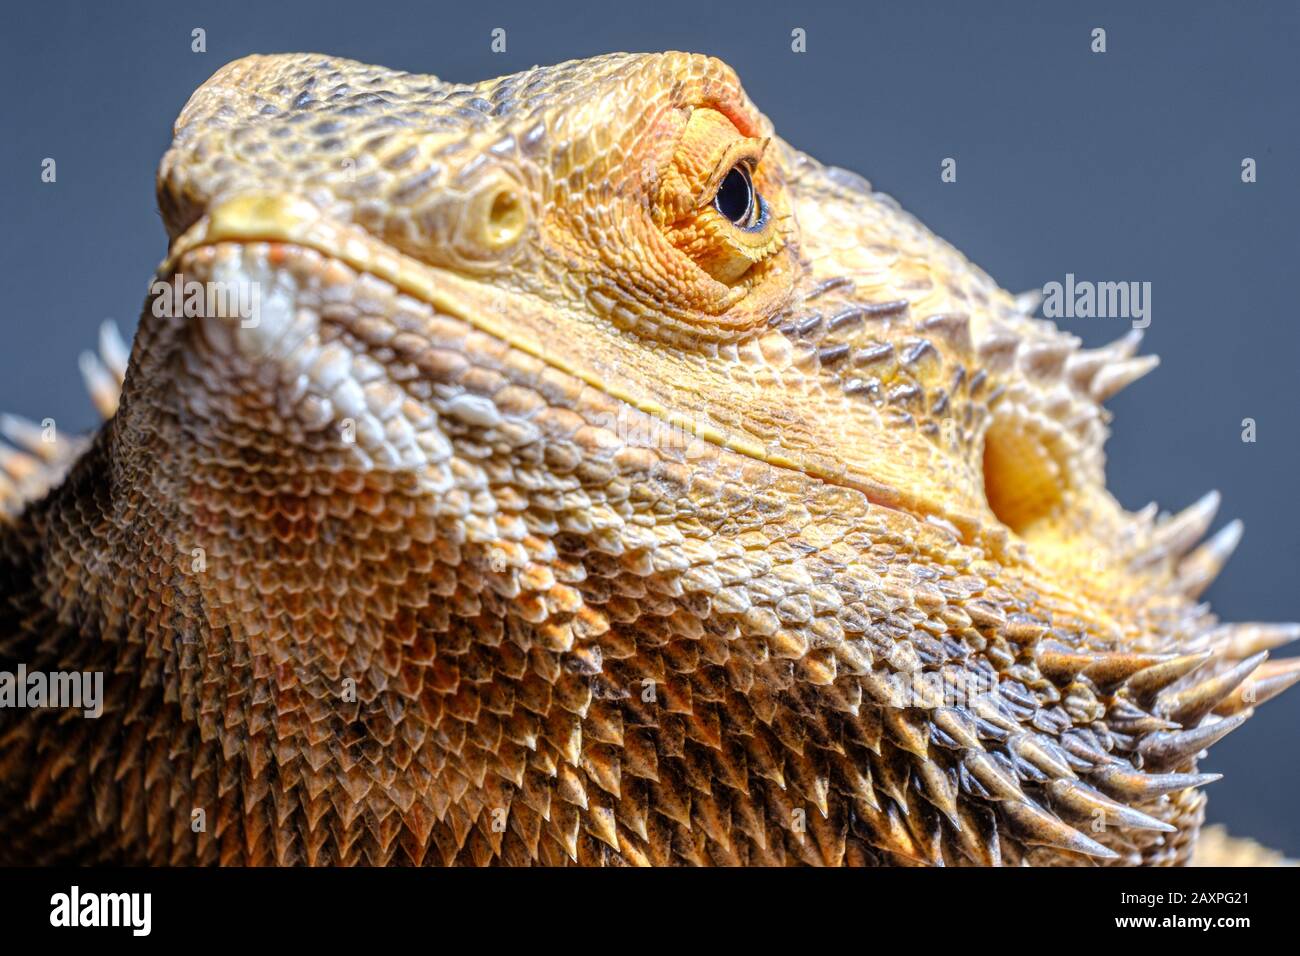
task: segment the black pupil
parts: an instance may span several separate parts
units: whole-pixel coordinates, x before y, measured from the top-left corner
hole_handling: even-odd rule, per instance
[[[746,222],[751,210],[753,199],[752,186],[749,177],[741,167],[737,166],[730,170],[722,182],[716,195],[715,204],[719,212],[733,224],[742,225]]]

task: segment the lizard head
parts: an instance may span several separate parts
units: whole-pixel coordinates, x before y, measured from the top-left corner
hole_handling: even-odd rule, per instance
[[[1104,488],[1105,399],[1150,368],[1133,337],[1087,352],[855,175],[816,163],[780,140],[723,63],[699,55],[610,55],[466,86],[314,55],[250,57],[222,68],[186,105],[159,174],[159,201],[172,243],[136,342],[121,410],[109,429],[115,468],[157,488],[178,554],[201,548],[208,571],[177,570],[171,583],[209,634],[240,647],[201,664],[250,710],[278,706],[276,733],[314,756],[279,769],[285,780],[348,779],[367,819],[402,821],[418,859],[582,860],[946,862],[1183,861],[1202,819],[1195,756],[1296,675],[1256,668],[1291,629],[1222,629],[1196,599],[1229,551],[1236,529],[1185,555],[1213,519],[1213,498],[1172,519],[1126,512]],[[199,707],[203,733],[246,748],[251,715],[233,723]],[[505,806],[514,821],[505,835],[488,817]],[[352,679],[357,696],[339,704],[338,682]],[[141,527],[147,502],[121,512]]]
[[[423,302],[680,431],[755,458],[859,489],[880,503],[952,523],[964,532],[1001,537],[1003,525],[985,504],[982,403],[971,408],[970,393],[992,388],[990,371],[967,383],[981,359],[970,352],[971,325],[981,335],[1003,315],[1022,330],[1010,296],[850,173],[823,168],[778,140],[724,63],[703,56],[665,54],[603,57],[466,86],[313,56],[252,57],[231,63],[200,88],[185,109],[159,175],[160,205],[173,242],[167,272],[196,250],[241,249],[255,242],[310,250],[332,264]],[[1067,450],[1038,448],[1039,469],[996,468],[996,490],[1038,480],[1037,509],[1046,514],[1059,496],[1044,473],[1078,474]],[[298,345],[275,315],[234,342],[247,356]],[[1008,518],[1023,529],[1041,516],[1025,508]],[[1067,339],[1045,329],[1039,334],[1060,353]],[[991,366],[1017,345],[1003,340]]]

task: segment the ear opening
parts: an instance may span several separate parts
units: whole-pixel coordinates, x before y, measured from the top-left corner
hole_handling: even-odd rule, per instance
[[[1063,504],[1069,472],[1063,465],[1061,452],[1044,432],[1027,419],[1017,416],[998,416],[990,425],[985,434],[983,457],[984,490],[990,509],[1003,524],[1022,537],[1031,537],[1058,513]]]

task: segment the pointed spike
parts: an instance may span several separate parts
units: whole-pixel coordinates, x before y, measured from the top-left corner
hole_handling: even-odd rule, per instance
[[[902,748],[920,757],[923,761],[928,759],[928,749],[929,735],[925,720],[915,717],[913,712],[897,708],[886,708],[883,712],[884,723],[896,743]]]
[[[1099,371],[1091,381],[1090,394],[1099,403],[1108,400],[1124,388],[1152,371],[1159,363],[1158,355],[1149,355],[1140,357],[1123,359],[1106,366]]]
[[[1224,655],[1236,659],[1248,657],[1259,651],[1279,648],[1300,638],[1300,623],[1237,623],[1217,628],[1211,638],[1211,644],[1221,644]]]
[[[1017,314],[1028,317],[1034,317],[1044,297],[1042,289],[1031,289],[1014,295],[1014,308]]]
[[[1211,490],[1194,503],[1158,526],[1153,534],[1153,543],[1150,551],[1154,557],[1181,556],[1202,539],[1212,524],[1221,502],[1221,496],[1217,490]]]
[[[939,819],[920,811],[924,804],[924,798],[919,794],[908,794],[909,806],[905,813],[905,821],[913,836],[914,844],[920,851],[920,857],[928,866],[945,866],[942,848],[944,841],[944,829]]]
[[[30,479],[41,470],[41,463],[37,458],[4,445],[0,445],[0,473],[4,474],[16,483],[20,484]]]
[[[1004,802],[1000,807],[1018,829],[1017,838],[1027,844],[1053,847],[1103,859],[1112,860],[1120,858],[1117,853],[1086,836],[1030,801],[1020,802]]]
[[[1080,654],[1045,648],[1038,652],[1036,659],[1040,672],[1049,679],[1061,683],[1068,683],[1089,666],[1097,661],[1096,655]]]
[[[1127,333],[1109,343],[1098,350],[1108,353],[1115,359],[1120,360],[1130,358],[1136,354],[1144,337],[1144,329],[1131,329]]]
[[[915,771],[921,782],[928,800],[951,822],[956,829],[960,829],[962,825],[958,810],[956,789],[940,764],[930,760],[917,761]]]
[[[983,749],[973,721],[961,710],[951,707],[941,707],[932,712],[932,718],[935,725],[960,745],[969,750],[979,751]]]
[[[1000,695],[988,694],[978,694],[970,703],[970,709],[973,715],[989,724],[993,727],[1009,733],[1016,733],[1022,730],[1020,724],[1011,716],[1002,709]]]
[[[1152,700],[1158,692],[1191,673],[1212,658],[1213,652],[1206,651],[1198,653],[1182,655],[1154,665],[1138,672],[1128,679],[1125,685],[1140,703]]]
[[[905,815],[908,811],[907,799],[905,791],[911,778],[911,768],[908,762],[896,758],[903,752],[891,746],[887,746],[886,751],[890,756],[874,765],[877,788],[900,808]]]
[[[1152,501],[1131,515],[1134,521],[1139,524],[1147,526],[1153,525],[1155,519],[1159,512],[1159,507],[1156,502]]]
[[[1254,711],[1248,710],[1233,716],[1186,730],[1175,732],[1160,732],[1143,737],[1138,746],[1138,751],[1150,766],[1157,769],[1180,763],[1206,749],[1242,725]]]
[[[124,380],[129,358],[129,349],[115,323],[112,319],[106,319],[101,325],[99,331],[99,352],[104,364],[120,386]]]
[[[1100,370],[1112,361],[1110,356],[1098,350],[1080,350],[1069,357],[1066,361],[1065,371],[1067,376],[1076,389],[1085,393],[1089,392],[1091,381]]]
[[[1098,656],[1096,662],[1084,669],[1083,674],[1092,680],[1103,692],[1127,680],[1135,674],[1150,667],[1166,662],[1170,659],[1169,655],[1113,653]]]
[[[1028,763],[1052,777],[1057,778],[1076,779],[1076,774],[1067,762],[1040,738],[1030,733],[1026,733],[1009,738],[1008,745],[1013,752]]]
[[[1015,612],[1007,616],[1007,625],[1001,629],[1002,636],[1013,643],[1023,647],[1035,644],[1050,632],[1050,626],[1043,621],[1031,615],[1021,612]]]
[[[1212,537],[1180,562],[1178,568],[1177,587],[1192,598],[1198,597],[1218,575],[1240,542],[1245,527],[1240,520],[1236,519],[1223,527]]]
[[[16,415],[8,414],[0,414],[0,433],[20,448],[29,452],[45,462],[54,462],[59,460],[63,447],[62,439],[54,441],[45,441],[42,427],[36,423]]]
[[[1110,766],[1117,762],[1116,758],[1097,746],[1094,735],[1082,730],[1073,730],[1061,735],[1060,740],[1062,748],[1071,756],[1081,763],[1095,766]]]
[[[974,778],[992,795],[993,799],[1016,802],[1026,799],[1015,777],[1008,775],[987,753],[967,754],[964,764]]]
[[[1104,815],[1103,820],[1108,824],[1114,823],[1124,828],[1156,830],[1163,832],[1177,832],[1177,828],[1126,805],[1113,800],[1088,786],[1073,780],[1056,780],[1048,783],[1047,788],[1057,802],[1081,816],[1092,817],[1099,811]]]
[[[1092,381],[1103,368],[1132,357],[1137,351],[1143,336],[1142,330],[1134,329],[1122,337],[1100,348],[1077,351],[1067,359],[1066,372],[1075,388],[1090,395]]]
[[[972,810],[960,805],[959,812],[963,824],[957,831],[957,838],[965,855],[978,866],[997,867],[1001,865],[1000,844],[997,835],[996,824],[992,822],[992,817]]]
[[[1240,685],[1267,659],[1268,651],[1262,651],[1220,673],[1207,678],[1189,687],[1167,692],[1157,700],[1157,712],[1186,727],[1193,727],[1218,704]]]
[[[1115,702],[1117,706],[1107,713],[1107,723],[1110,729],[1130,737],[1146,735],[1157,731],[1176,730],[1182,729],[1182,725],[1174,721],[1145,713],[1130,703],[1126,713],[1121,713],[1119,705],[1125,703],[1124,698],[1117,698]]]
[[[115,415],[120,395],[120,388],[109,371],[95,353],[90,351],[83,351],[79,357],[78,364],[85,387],[101,417],[106,420]]]
[[[1270,700],[1300,681],[1300,657],[1282,660],[1265,662],[1252,677],[1244,682],[1214,708],[1213,713],[1218,716],[1229,717]]]
[[[1200,787],[1223,778],[1221,773],[1176,773],[1154,774],[1117,767],[1105,767],[1093,774],[1093,780],[1099,789],[1116,799],[1127,802],[1140,802],[1187,789]]]
[[[21,496],[18,488],[3,471],[0,471],[0,519],[11,513],[11,509],[15,509],[21,504]]]

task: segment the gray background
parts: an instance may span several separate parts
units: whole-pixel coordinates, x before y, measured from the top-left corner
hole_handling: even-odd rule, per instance
[[[153,175],[175,117],[191,91],[223,63],[251,52],[318,51],[465,82],[606,51],[682,49],[719,55],[736,67],[751,96],[786,139],[819,158],[863,173],[1014,291],[1065,278],[1151,281],[1153,318],[1143,350],[1161,354],[1162,368],[1115,400],[1109,471],[1111,487],[1125,505],[1181,508],[1212,487],[1224,492],[1224,518],[1243,517],[1248,534],[1209,598],[1228,621],[1300,619],[1296,574],[1300,529],[1294,497],[1300,423],[1293,389],[1300,333],[1295,287],[1300,242],[1300,125],[1296,121],[1300,13],[1295,3],[1093,3],[1087,11],[1040,3],[815,4],[657,0],[622,5],[488,1],[344,3],[10,3],[4,8],[0,47],[4,84],[0,180],[0,408],[82,429],[94,421],[74,363],[104,317],[114,317],[129,334],[165,240],[154,206]],[[1211,788],[1210,818],[1300,856],[1298,690],[1260,711],[1259,715],[1213,751],[1207,766],[1228,776]],[[1061,323],[1092,346],[1124,332],[1121,319],[1071,319]],[[1243,186],[1238,172],[1244,155],[1259,161],[1259,182]],[[958,159],[958,183],[941,184],[938,164],[947,155]],[[498,25],[508,30],[508,53],[491,54],[488,34]],[[43,157],[58,160],[58,184],[38,180]],[[1108,31],[1108,53],[1090,53],[1090,29]],[[207,53],[189,51],[193,27],[207,29]],[[1258,421],[1258,443],[1242,444],[1240,421]],[[790,30],[807,30],[807,53],[790,52]]]

